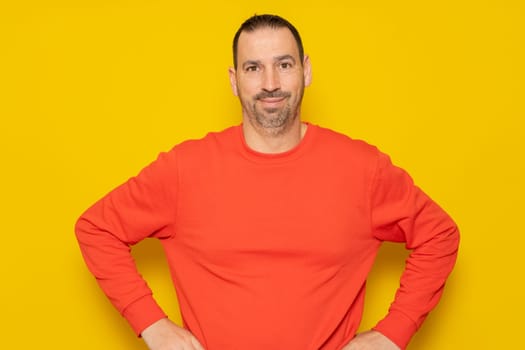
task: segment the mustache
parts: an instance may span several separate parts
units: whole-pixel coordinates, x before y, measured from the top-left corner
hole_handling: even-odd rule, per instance
[[[272,91],[270,92],[266,91],[262,91],[254,96],[254,99],[259,100],[259,99],[272,98],[290,97],[291,95],[291,93],[290,92],[282,91]]]

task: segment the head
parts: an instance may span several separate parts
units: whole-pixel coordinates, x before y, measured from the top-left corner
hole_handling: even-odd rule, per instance
[[[304,57],[304,49],[300,35],[298,31],[290,22],[283,18],[276,15],[262,14],[264,15],[255,15],[246,20],[239,28],[235,34],[233,41],[233,61],[235,70],[237,67],[238,61],[237,57],[239,36],[243,32],[253,32],[258,29],[265,28],[270,28],[274,29],[283,28],[287,28],[293,36],[297,45],[300,60],[303,61]]]
[[[280,17],[271,15],[261,15],[252,17],[242,24],[235,36],[233,44],[234,56],[234,67],[229,70],[232,89],[235,95],[239,97],[242,107],[244,120],[256,131],[268,134],[278,135],[300,122],[299,113],[305,86],[309,85],[311,77],[311,71],[308,57],[304,55],[303,48],[299,34],[293,25]]]

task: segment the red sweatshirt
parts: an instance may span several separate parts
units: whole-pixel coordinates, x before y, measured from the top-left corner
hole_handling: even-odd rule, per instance
[[[455,262],[459,238],[456,226],[449,216],[414,184],[406,172],[392,165],[388,157],[370,145],[310,124],[301,143],[291,151],[274,155],[256,153],[244,143],[241,127],[237,126],[195,141],[187,141],[162,154],[139,174],[111,192],[86,211],[77,222],[76,233],[87,264],[106,294],[139,335],[144,328],[166,316],[153,299],[151,291],[136,270],[129,247],[149,236],[160,239],[166,253],[185,326],[195,335],[207,350],[264,349],[308,350],[313,349],[338,350],[351,340],[359,326],[362,314],[366,279],[382,241],[404,242],[407,248],[412,250],[396,296],[387,315],[375,328],[403,348],[440,298],[445,281]]]

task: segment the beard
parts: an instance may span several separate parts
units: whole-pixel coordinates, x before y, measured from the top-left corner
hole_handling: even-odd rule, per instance
[[[286,130],[287,126],[291,125],[297,114],[298,110],[298,105],[301,101],[302,95],[300,96],[298,101],[291,100],[292,96],[291,92],[281,91],[277,91],[269,92],[263,91],[253,96],[250,102],[245,104],[245,107],[249,107],[249,113],[250,121],[257,129],[266,131],[272,134],[277,135]],[[284,106],[277,108],[262,108],[256,103],[260,100],[266,98],[286,98],[286,102]]]
[[[254,103],[253,108],[253,113],[256,121],[259,126],[266,129],[270,129],[281,128],[287,124],[290,119],[291,115],[291,109],[288,103],[282,108],[278,108],[258,109]]]

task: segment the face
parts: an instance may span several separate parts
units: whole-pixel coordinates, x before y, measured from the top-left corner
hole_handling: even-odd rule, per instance
[[[237,69],[230,68],[230,81],[234,94],[239,97],[242,107],[244,119],[250,126],[259,131],[274,134],[278,134],[294,123],[300,123],[299,116],[300,106],[305,86],[309,85],[311,78],[311,71],[308,56],[301,63],[297,45],[292,33],[286,28],[262,28],[251,32],[242,32],[238,40],[237,60],[238,64]]]

